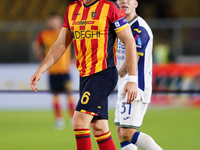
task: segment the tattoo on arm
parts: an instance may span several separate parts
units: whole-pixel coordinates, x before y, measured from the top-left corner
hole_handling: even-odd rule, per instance
[[[119,70],[118,73],[121,78],[125,76],[127,73],[128,75],[128,69],[127,62],[126,60]],[[138,54],[137,56],[138,62],[140,57]]]
[[[126,60],[120,69],[119,69],[118,73],[121,78],[125,76],[128,72],[128,69],[127,62]]]

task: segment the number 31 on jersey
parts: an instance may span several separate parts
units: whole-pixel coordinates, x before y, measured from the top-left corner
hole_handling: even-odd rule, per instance
[[[131,113],[131,102],[130,104],[126,104],[126,102],[122,102],[121,110],[121,114],[123,114],[127,112],[129,116]]]

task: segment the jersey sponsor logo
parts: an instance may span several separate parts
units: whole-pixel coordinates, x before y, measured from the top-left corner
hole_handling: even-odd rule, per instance
[[[117,59],[120,60],[126,60],[125,53],[125,48],[122,42],[120,40],[118,44],[119,46],[117,49]]]
[[[90,21],[82,20],[80,21],[74,21],[73,20],[72,25],[80,25],[93,24],[96,22],[94,21]]]
[[[125,19],[124,17],[123,22],[127,23],[126,17]]]
[[[117,54],[117,59],[120,60],[125,60],[127,58],[124,56],[118,56]]]
[[[118,50],[117,48],[117,53],[125,54],[125,49],[124,45],[120,40],[118,44],[119,46]]]
[[[117,49],[117,53],[119,54],[122,53],[120,54],[125,54],[125,49],[121,48],[122,49]]]
[[[123,118],[123,120],[126,120],[130,118],[131,117],[125,117],[127,118]]]
[[[97,14],[97,12],[92,12],[91,14],[92,20]]]
[[[81,15],[81,13],[75,13],[75,15]]]
[[[137,33],[137,35],[135,35],[136,47],[138,48],[142,48],[142,42],[140,37]]]
[[[142,31],[138,29],[135,29],[133,30],[139,33],[143,32]]]
[[[71,31],[72,35],[73,38],[76,39],[83,39],[87,38],[90,39],[88,38],[96,39],[100,38],[100,31],[86,30],[87,31],[83,30],[81,31]]]
[[[117,22],[119,21],[115,22],[115,26],[118,27],[120,26],[119,22]]]

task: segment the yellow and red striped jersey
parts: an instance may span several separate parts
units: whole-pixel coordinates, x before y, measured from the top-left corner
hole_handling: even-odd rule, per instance
[[[128,24],[125,18],[126,15],[121,7],[120,7],[114,2],[106,0],[95,0],[87,5],[83,3],[83,0],[78,0],[71,3],[68,7],[65,14],[63,28],[69,29],[72,33],[75,50],[77,61],[76,65],[80,73],[81,77],[88,76],[101,71],[108,68],[116,65],[116,51],[113,47],[115,42],[116,37],[116,33],[126,28]]]
[[[67,50],[66,51],[58,61],[48,70],[50,74],[62,74],[69,73],[69,71],[71,60],[71,45],[69,45]],[[38,35],[37,39],[36,39],[40,45],[43,45],[45,50],[45,57],[46,57],[51,47],[57,39],[59,35],[60,31],[61,30],[54,31],[56,30],[47,29],[46,30],[42,30]]]

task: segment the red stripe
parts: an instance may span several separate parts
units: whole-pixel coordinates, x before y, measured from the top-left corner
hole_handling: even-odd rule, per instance
[[[102,66],[102,70],[106,69],[107,67],[107,60],[106,62],[107,54],[107,44],[109,43],[105,42],[104,45],[104,57]],[[105,41],[108,41],[108,31],[105,31]]]
[[[87,49],[85,43],[85,39],[83,39],[80,41],[81,45],[83,58],[81,63],[82,69],[81,77],[82,75],[83,77],[86,73],[85,69],[86,71],[86,51]],[[90,8],[88,8],[84,7],[82,17],[81,21],[82,20],[86,20],[89,12]],[[80,30],[85,30],[85,27],[84,26],[80,26]]]
[[[82,50],[82,54],[83,58],[81,64],[82,68],[82,72],[81,76],[84,76],[86,72],[86,51],[87,49],[85,43],[85,39],[81,39],[80,42]]]
[[[86,8],[85,6],[83,10],[82,20],[87,20],[88,14],[89,13],[90,7]]]
[[[81,30],[85,30],[85,26],[80,26],[79,29]]]
[[[76,55],[78,58],[78,51],[76,41],[77,40],[73,40],[74,47]],[[80,64],[79,60],[77,59],[76,64],[77,69],[78,68]]]
[[[91,30],[98,30],[98,26],[91,26]]]
[[[74,129],[74,131],[89,131],[91,129]]]
[[[92,112],[87,111],[84,113],[91,115],[92,115]],[[99,116],[95,113],[93,113],[94,115],[92,116]]]
[[[69,28],[73,31],[74,30],[74,26],[72,26]]]
[[[99,3],[97,6],[96,10],[94,11],[98,13],[97,14],[93,19],[94,19],[98,20],[100,17],[101,13],[105,13],[103,12],[102,11],[102,10],[104,3]],[[102,65],[102,70],[106,69],[107,67],[106,59],[107,55],[107,43],[105,42],[104,45],[104,57]],[[105,32],[105,40],[106,42],[108,40],[107,37],[108,32],[109,31]],[[107,27],[107,24],[106,25]]]
[[[91,44],[92,48],[92,55],[91,53],[92,64],[90,74],[94,74],[95,72],[95,70],[97,62],[97,55],[98,43],[98,39],[92,39],[91,42],[92,46]]]
[[[79,6],[82,6],[77,3],[77,5],[72,15],[72,20],[76,20],[77,17],[80,9],[81,7]]]
[[[101,2],[98,3],[100,4],[98,4],[96,9],[95,12],[97,12],[96,16],[92,19],[96,20],[100,20],[99,19],[103,5],[105,4]]]
[[[80,137],[90,135],[90,133],[86,133],[88,134],[75,134],[76,137]]]

